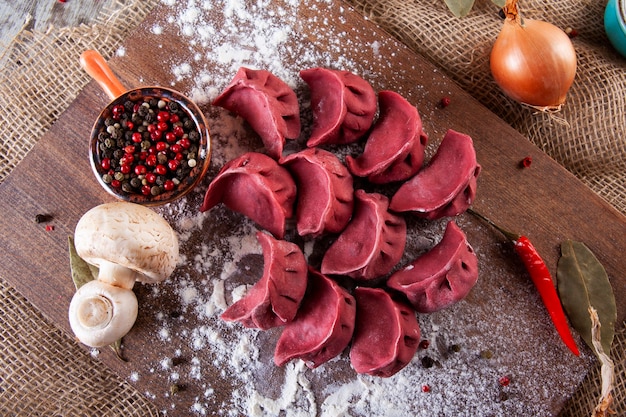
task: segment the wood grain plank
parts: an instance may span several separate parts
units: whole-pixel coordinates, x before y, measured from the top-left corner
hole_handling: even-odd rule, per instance
[[[0,0],[0,46],[7,46],[22,29],[45,32],[51,28],[72,27],[93,22],[101,11],[112,6],[114,0],[74,0],[66,2],[43,0],[25,0],[17,2],[4,0]]]
[[[318,15],[332,16],[335,23],[331,30],[340,33],[362,28],[357,41],[366,44],[385,39],[376,53],[370,47],[353,52],[370,68],[374,89],[393,89],[407,96],[419,109],[434,145],[449,127],[469,134],[474,138],[478,159],[482,166],[476,208],[503,226],[523,232],[531,237],[554,273],[560,242],[569,238],[584,241],[596,254],[607,269],[616,293],[620,321],[626,319],[626,262],[622,255],[626,242],[626,219],[528,141],[474,100],[422,58],[389,38],[387,34],[338,3],[332,2],[324,9],[300,9],[300,22],[315,22]],[[91,173],[86,153],[89,132],[99,110],[109,101],[95,83],[90,83],[32,151],[0,187],[0,243],[5,250],[0,275],[13,285],[45,315],[69,333],[67,307],[74,291],[69,272],[67,241],[81,215],[92,206],[111,199],[100,187]],[[124,341],[130,365],[143,377],[134,382],[141,392],[166,393],[171,382],[166,374],[154,371],[163,357],[171,357],[173,347],[186,344],[184,332],[175,332],[166,346],[156,342],[160,324],[154,319],[160,311],[168,323],[190,330],[203,322],[197,317],[186,316],[184,323],[175,319],[181,308],[173,288],[165,286],[156,297],[150,287],[139,284],[135,289],[142,306],[136,326]],[[111,61],[111,65],[125,85],[134,86],[149,83],[172,85],[184,92],[192,89],[192,80],[175,81],[169,69],[154,59],[154,52],[145,45],[159,45],[159,56],[179,56],[190,61],[200,46],[188,47],[175,31],[155,36],[150,29],[167,21],[163,9],[158,7],[125,43],[126,54]],[[467,308],[485,309],[498,291],[513,291],[529,285],[522,268],[497,234],[469,216],[462,216],[470,241],[478,247],[486,260],[479,289],[469,297]],[[211,352],[185,352],[187,359],[194,355],[205,362],[203,379],[218,387],[211,412],[216,412],[224,401],[228,401],[237,383],[212,364]],[[203,386],[188,382],[188,388],[175,396],[155,395],[153,401],[165,409],[176,406],[178,410],[188,410],[203,392]],[[100,356],[103,363],[128,379],[129,364],[117,360],[111,352],[103,351]],[[536,303],[516,316],[520,326],[545,313]],[[53,213],[55,230],[49,233],[32,219],[38,213]],[[319,34],[304,26],[299,29],[307,48],[322,48],[316,38]],[[545,400],[551,402],[553,410],[558,410],[571,392],[556,392]],[[536,349],[536,340],[516,341],[526,352]],[[533,158],[532,168],[520,170],[518,164],[526,155]],[[259,341],[272,345],[277,333],[259,334]],[[269,365],[264,376],[270,380],[283,372]],[[258,257],[249,259],[252,272],[259,273],[262,268]],[[443,110],[437,107],[443,94],[451,97],[451,104]],[[188,207],[191,211],[199,205],[200,193],[189,198]],[[347,51],[324,50],[333,60]],[[262,353],[264,360],[271,361],[271,349]],[[204,106],[204,110],[214,116],[215,109]],[[553,334],[545,337],[558,343]],[[212,239],[201,235],[193,239]],[[386,56],[384,65],[378,55]],[[500,282],[503,273],[508,282]],[[483,315],[484,320],[498,320]],[[201,187],[208,185],[209,176]]]

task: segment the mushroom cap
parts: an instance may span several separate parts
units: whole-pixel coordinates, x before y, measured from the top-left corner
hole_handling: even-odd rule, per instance
[[[69,322],[74,333],[81,342],[92,347],[100,347],[109,345],[120,339],[129,332],[136,320],[138,312],[138,302],[133,290],[117,287],[96,280],[92,280],[80,287],[74,295],[69,307]]]
[[[177,235],[165,219],[154,211],[144,206],[138,204],[120,201],[102,204],[91,209],[83,215],[76,226],[74,239],[77,253],[85,261],[98,267],[106,261],[133,270],[138,274],[137,280],[142,282],[151,283],[161,282],[173,273],[179,258],[179,248]]]

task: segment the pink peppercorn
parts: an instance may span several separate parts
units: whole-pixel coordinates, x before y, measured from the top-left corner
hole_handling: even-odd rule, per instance
[[[532,162],[532,158],[529,156],[527,156],[521,160],[519,165],[520,165],[521,168],[526,168],[530,167]]]
[[[510,379],[507,375],[500,377],[498,381],[500,385],[504,387],[509,385],[510,383]]]

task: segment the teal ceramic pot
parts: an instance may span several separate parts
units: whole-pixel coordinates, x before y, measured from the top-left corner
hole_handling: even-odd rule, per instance
[[[609,0],[605,10],[604,21],[605,30],[609,39],[615,48],[622,56],[626,57],[626,0]]]

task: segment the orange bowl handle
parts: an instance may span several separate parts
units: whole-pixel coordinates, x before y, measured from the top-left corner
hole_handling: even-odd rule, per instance
[[[126,90],[119,80],[116,77],[100,53],[94,50],[85,50],[80,57],[80,62],[81,66],[100,86],[103,90],[110,98],[112,100],[122,95]]]

